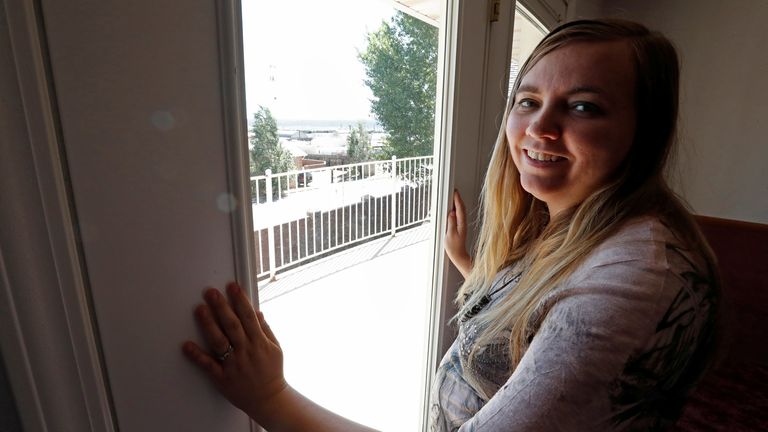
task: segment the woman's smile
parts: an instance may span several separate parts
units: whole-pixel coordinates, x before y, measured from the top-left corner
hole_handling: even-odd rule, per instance
[[[568,160],[566,158],[549,153],[527,149],[524,149],[527,161],[534,166],[548,167],[558,162],[564,162]]]

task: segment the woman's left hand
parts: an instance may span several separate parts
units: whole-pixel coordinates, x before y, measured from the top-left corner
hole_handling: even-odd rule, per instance
[[[233,404],[257,420],[265,414],[265,410],[271,401],[288,387],[283,374],[283,354],[278,342],[264,318],[262,313],[254,310],[244,291],[235,283],[230,283],[226,290],[229,301],[217,289],[208,289],[204,294],[205,303],[198,306],[195,311],[195,317],[202,330],[210,350],[206,350],[191,341],[184,342],[182,349],[185,355],[202,369],[221,393]]]
[[[472,259],[465,246],[467,236],[466,217],[466,212],[463,201],[458,191],[454,189],[453,198],[453,208],[448,214],[447,226],[444,244],[444,248],[450,260],[463,276],[467,278],[472,268]]]

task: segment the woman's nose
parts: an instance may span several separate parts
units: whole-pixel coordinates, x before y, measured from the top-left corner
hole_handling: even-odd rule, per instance
[[[526,130],[526,134],[531,137],[537,139],[557,140],[561,134],[561,127],[555,115],[551,110],[541,110],[538,114],[529,124]]]

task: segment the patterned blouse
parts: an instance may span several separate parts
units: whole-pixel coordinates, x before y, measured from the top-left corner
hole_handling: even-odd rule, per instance
[[[443,358],[432,387],[430,406],[430,431],[442,432],[509,431],[639,431],[662,430],[671,425],[680,414],[686,395],[700,375],[707,361],[717,302],[717,284],[711,281],[700,256],[683,248],[672,233],[655,218],[643,217],[630,222],[596,249],[570,277],[542,300],[529,327],[531,337],[519,365],[510,364],[508,337],[502,337],[481,348],[471,369],[468,365],[468,356],[474,346],[479,331],[476,316],[460,321],[458,337]],[[498,273],[493,283],[490,302],[479,313],[489,310],[515,288],[523,269],[514,264]]]

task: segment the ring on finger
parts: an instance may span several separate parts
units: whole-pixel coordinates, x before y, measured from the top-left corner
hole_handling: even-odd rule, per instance
[[[234,351],[234,347],[230,344],[229,344],[225,352],[222,354],[218,356],[218,361],[222,362],[232,355]]]

